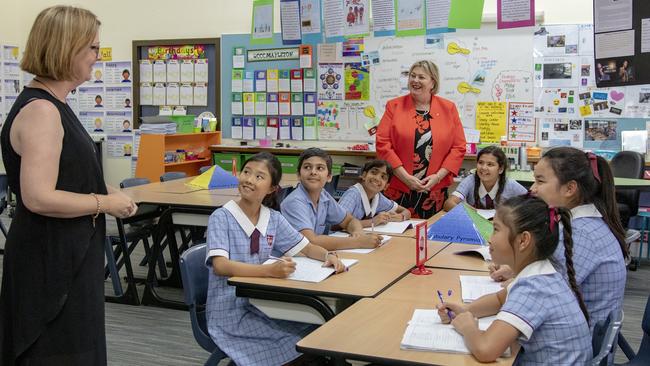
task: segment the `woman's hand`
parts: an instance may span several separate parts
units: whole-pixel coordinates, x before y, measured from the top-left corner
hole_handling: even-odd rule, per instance
[[[400,178],[404,184],[406,184],[409,188],[409,189],[417,192],[421,192],[424,191],[425,187],[424,183],[419,179],[412,175],[408,174],[407,173],[404,177]]]
[[[106,204],[104,212],[109,214],[117,218],[126,218],[131,216],[135,214],[137,210],[137,206],[133,200],[127,195],[120,191],[116,191],[105,196],[106,197],[103,203]]]
[[[337,274],[343,272],[347,270],[347,268],[342,262],[336,254],[332,253],[328,253],[326,257],[326,261],[324,262],[323,267],[328,267],[333,266]]]
[[[467,310],[464,305],[453,303],[445,302],[444,304],[440,303],[436,305],[438,312],[438,314],[443,324],[449,324],[452,320],[449,316],[448,311],[450,311],[453,319],[459,315],[459,314],[467,312]]]
[[[453,319],[451,323],[454,327],[461,335],[465,335],[469,331],[473,330],[478,329],[478,319],[474,317],[474,315],[470,312],[466,312],[459,314]]]
[[[279,278],[285,278],[295,272],[296,267],[296,263],[292,261],[291,257],[282,257],[280,260],[276,260],[273,264],[268,264],[269,270],[268,277]]]
[[[385,224],[390,221],[391,221],[391,216],[392,215],[387,212],[380,212],[371,219],[372,223],[375,225],[381,225]]]
[[[439,183],[440,183],[441,179],[438,174],[433,174],[422,179],[422,182],[424,185],[423,191],[430,191],[430,189]]]

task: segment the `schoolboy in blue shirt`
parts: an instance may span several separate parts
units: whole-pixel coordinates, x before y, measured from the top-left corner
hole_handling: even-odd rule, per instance
[[[322,188],[332,179],[332,159],[324,150],[317,148],[308,148],[300,155],[298,163],[298,177],[300,182],[294,191],[281,202],[281,212],[292,226],[299,231],[313,244],[318,245],[328,250],[333,250],[353,248],[375,248],[381,243],[381,237],[374,234],[364,234],[361,223],[342,208],[328,192]],[[350,234],[350,237],[328,237],[328,227],[332,225],[338,225]]]

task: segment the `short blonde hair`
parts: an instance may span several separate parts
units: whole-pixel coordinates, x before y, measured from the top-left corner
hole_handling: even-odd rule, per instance
[[[72,80],[80,75],[75,75],[73,60],[85,48],[90,46],[99,30],[100,22],[93,13],[85,9],[69,6],[56,5],[43,10],[37,17],[32,27],[25,47],[25,51],[20,65],[23,70],[32,74],[57,80]]]
[[[410,67],[409,76],[413,70],[417,67],[422,68],[424,72],[432,78],[434,82],[434,85],[431,91],[432,94],[435,95],[438,93],[439,87],[439,80],[440,80],[438,67],[431,61],[425,60],[421,60],[416,62]]]

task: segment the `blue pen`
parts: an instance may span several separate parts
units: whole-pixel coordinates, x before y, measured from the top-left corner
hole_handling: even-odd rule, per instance
[[[444,302],[442,292],[441,294],[440,290],[437,290],[437,294],[439,299],[442,305],[443,304],[444,306]],[[447,307],[447,314],[451,322],[452,318],[453,320],[452,313]],[[448,296],[451,296],[451,290],[448,290]]]

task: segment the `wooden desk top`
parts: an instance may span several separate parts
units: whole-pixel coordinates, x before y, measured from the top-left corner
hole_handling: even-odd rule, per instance
[[[452,294],[449,298],[450,302],[462,303],[459,275],[487,275],[487,273],[436,268],[429,268],[434,272],[430,275],[414,275],[410,273],[391,286],[379,295],[376,299],[381,299],[396,300],[408,302],[429,302],[428,308],[433,308],[440,302],[435,291],[440,290],[443,294],[445,301],[448,301],[447,291],[452,289]]]
[[[340,356],[351,359],[388,364],[413,365],[442,365],[469,366],[488,365],[479,362],[471,355],[431,352],[400,349],[400,345],[407,323],[411,318],[415,308],[431,308],[432,302],[412,302],[378,299],[362,299],[320,327],[297,343],[297,350],[301,352],[324,355]],[[499,359],[490,365],[511,365],[514,360],[514,356],[506,359]]]
[[[459,255],[454,253],[459,251],[471,249],[475,245],[466,244],[452,243],[426,262],[424,266],[433,267],[454,269],[487,272],[489,271],[488,266],[490,262],[485,261],[478,253],[470,255]]]
[[[384,245],[367,254],[345,253],[345,256],[356,259],[362,259],[366,258],[370,260],[391,263],[400,263],[415,265],[415,238],[399,237],[394,237]],[[428,257],[431,258],[446,247],[449,243],[444,242],[428,241],[427,252]]]

